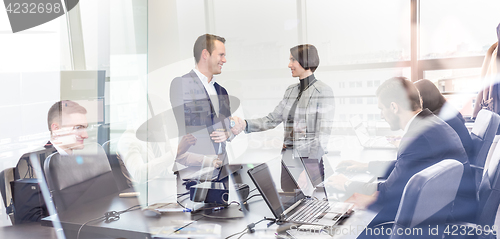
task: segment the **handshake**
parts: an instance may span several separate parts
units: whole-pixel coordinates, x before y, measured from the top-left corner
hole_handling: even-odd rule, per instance
[[[231,120],[235,122],[234,126],[231,127],[231,131],[234,135],[238,135],[240,133],[244,130],[245,130],[246,126],[247,126],[246,121],[238,117],[234,116],[235,117],[231,117]]]

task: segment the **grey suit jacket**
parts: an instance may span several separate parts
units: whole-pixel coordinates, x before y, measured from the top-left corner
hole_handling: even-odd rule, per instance
[[[303,92],[296,109],[294,119],[294,148],[300,152],[300,156],[319,159],[324,155],[332,127],[335,106],[333,92],[329,86],[318,80]],[[288,114],[298,95],[300,84],[295,84],[288,87],[281,102],[275,107],[274,111],[264,117],[256,119],[247,119],[247,133],[254,132],[263,131],[274,128],[281,123],[286,121]]]
[[[179,138],[187,134],[193,134],[197,139],[197,143],[188,150],[188,152],[206,155],[213,155],[218,153],[219,144],[213,143],[209,136],[212,131],[216,129],[223,129],[230,134],[229,141],[235,136],[231,135],[229,118],[231,114],[229,98],[227,91],[217,83],[213,84],[218,96],[219,106],[219,112],[215,112],[212,102],[202,83],[194,71],[191,71],[181,77],[176,78],[171,82],[170,91],[170,99],[178,126],[179,134]],[[225,152],[225,142],[222,142],[221,149]]]

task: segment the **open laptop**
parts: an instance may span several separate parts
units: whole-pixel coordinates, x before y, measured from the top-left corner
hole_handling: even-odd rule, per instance
[[[294,191],[282,192],[279,193],[273,180],[268,164],[264,163],[259,165],[254,168],[248,170],[248,174],[254,183],[272,212],[276,219],[280,221],[307,224],[321,225],[327,227],[335,225],[345,216],[349,214],[353,205],[349,203],[334,202],[330,202],[322,200],[313,199],[305,196],[288,170],[282,162],[281,166],[282,172],[281,184],[283,188],[292,188]]]
[[[321,172],[320,167],[318,160],[314,159],[305,158],[301,158],[302,163],[307,174],[314,188],[320,188],[325,187],[324,182],[324,177]],[[359,182],[369,183],[375,181],[376,177],[372,175],[365,173],[343,173],[349,180]]]
[[[361,119],[358,115],[354,116],[350,118],[350,123],[360,143],[364,148],[371,149],[397,149],[397,147],[389,142],[386,138],[381,136],[377,137],[371,137],[368,132],[368,129],[364,125]]]
[[[223,160],[222,165],[221,167],[214,167],[210,166],[208,167],[204,167],[197,171],[183,178],[182,179],[182,180],[187,181],[191,180],[206,181],[218,181],[223,179],[240,169],[243,167],[240,165],[230,165],[228,164],[227,155],[226,155]]]

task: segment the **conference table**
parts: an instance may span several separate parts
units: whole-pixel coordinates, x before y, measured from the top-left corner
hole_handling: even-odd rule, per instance
[[[134,197],[128,198],[119,197],[119,193],[117,192],[99,199],[43,219],[41,225],[51,227],[60,223],[67,238],[89,238],[96,237],[125,238],[146,238],[166,236],[170,233],[168,237],[177,236],[182,238],[184,232],[207,225],[210,230],[220,225],[220,237],[224,238],[239,232],[244,232],[248,224],[257,222],[266,217],[270,218],[274,217],[262,197],[253,197],[244,205],[240,205],[241,201],[234,197],[230,201],[237,201],[222,209],[210,209],[193,212],[170,212],[164,213],[159,217],[150,217],[140,209],[133,210],[120,214],[119,219],[108,222],[101,220],[93,220],[103,216],[105,212],[114,211],[122,211],[141,204],[138,198]],[[353,141],[352,148],[346,147],[342,150],[328,155],[327,159],[329,165],[334,168],[340,161],[349,159],[366,162],[372,160],[387,160],[396,158],[396,150],[372,150],[364,149]],[[335,238],[355,238],[373,218],[377,214],[373,212],[362,210],[355,210],[355,212],[340,225],[334,228]],[[247,233],[244,237],[254,236],[258,238],[266,238],[286,237],[286,231],[297,225],[291,224],[278,225],[264,221],[255,225],[255,233]],[[242,168],[232,175],[228,182],[230,187],[235,183],[244,183],[249,185],[251,196],[259,193],[253,184],[246,171],[257,164],[247,163],[241,164]],[[294,176],[301,170],[300,165],[291,163],[289,171],[295,171]],[[324,192],[314,191],[314,196],[320,199],[325,196]],[[180,203],[189,201],[187,195],[179,198]],[[182,180],[177,180],[177,187],[182,187]],[[174,233],[174,228],[184,228]],[[196,237],[195,234],[191,234],[191,237]],[[194,229],[193,233],[199,233]]]

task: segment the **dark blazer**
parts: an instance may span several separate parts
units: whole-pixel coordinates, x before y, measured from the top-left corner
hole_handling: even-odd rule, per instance
[[[449,125],[453,128],[458,135],[465,150],[467,154],[469,159],[473,158],[474,156],[473,143],[470,134],[468,130],[465,126],[465,121],[461,113],[455,110],[457,112],[453,112],[451,113],[455,116],[453,117],[448,117],[445,115],[441,114],[437,115],[442,119]]]
[[[370,225],[372,226],[382,222],[393,221],[397,212],[404,188],[411,177],[422,170],[444,159],[454,159],[460,161],[464,166],[464,173],[461,181],[452,215],[457,219],[474,218],[476,205],[475,196],[475,187],[467,155],[456,132],[450,126],[434,115],[429,110],[425,109],[412,121],[407,132],[402,138],[394,167],[385,182],[379,184],[379,194],[376,202],[368,208],[380,211],[377,216]]]
[[[189,151],[207,155],[217,154],[219,144],[214,143],[210,140],[209,135],[214,129],[223,129],[231,134],[230,127],[229,118],[231,114],[229,97],[226,89],[221,86],[217,83],[213,84],[218,95],[219,107],[218,116],[214,109],[213,104],[209,96],[202,83],[194,71],[190,71],[189,73],[175,79],[171,82],[170,91],[170,99],[177,123],[179,132],[179,137],[189,134],[193,134],[198,140],[195,146],[191,147]],[[222,150],[225,151],[225,141],[222,145]],[[210,148],[207,144],[211,145]]]

